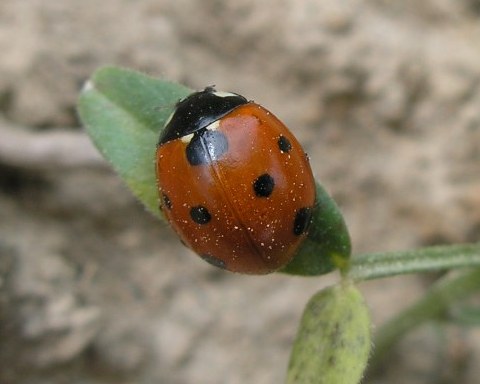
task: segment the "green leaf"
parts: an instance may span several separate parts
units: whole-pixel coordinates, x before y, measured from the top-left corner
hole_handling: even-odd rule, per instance
[[[79,98],[78,109],[80,117],[94,143],[102,154],[113,166],[135,195],[151,212],[160,217],[154,165],[156,146],[160,132],[178,100],[191,93],[190,89],[178,84],[150,77],[134,71],[111,67],[105,67],[96,71],[85,86]]]
[[[344,270],[348,269],[349,260],[351,253],[351,245],[350,238],[346,224],[340,211],[334,200],[327,193],[320,184],[316,184],[316,201],[313,214],[312,223],[307,237],[292,261],[284,268],[281,271],[285,273],[297,275],[311,276],[325,274],[337,268]]]
[[[360,382],[367,364],[371,345],[371,329],[369,312],[360,293],[350,281],[343,281],[340,285],[328,288],[318,293],[311,298],[305,309],[291,354],[287,376],[287,384],[356,384]]]
[[[93,141],[103,155],[110,163],[140,201],[155,215],[161,217],[158,205],[158,195],[154,165],[156,146],[160,132],[178,100],[187,96],[192,90],[179,84],[150,77],[134,71],[112,67],[104,67],[95,72],[81,93],[78,104],[79,115]],[[308,235],[294,259],[282,272],[291,274],[312,276],[327,273],[336,268],[345,269],[348,264],[351,249],[349,235],[341,213],[333,200],[320,185],[317,185],[317,195],[312,224]]]

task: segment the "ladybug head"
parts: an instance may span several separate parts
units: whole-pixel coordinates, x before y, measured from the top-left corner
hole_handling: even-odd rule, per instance
[[[172,114],[169,118],[160,136],[158,145],[161,145],[169,141],[177,139],[205,128],[213,122],[219,119],[241,105],[248,103],[247,99],[240,95],[232,93],[217,91],[212,87],[207,87],[202,91],[193,93],[178,102]]]

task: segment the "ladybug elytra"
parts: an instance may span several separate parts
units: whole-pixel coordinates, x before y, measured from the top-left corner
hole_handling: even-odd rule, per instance
[[[218,267],[235,272],[251,274],[263,274],[272,272],[288,264],[306,235],[311,219],[315,198],[315,183],[308,159],[300,144],[284,124],[265,108],[237,94],[217,91],[210,87],[194,93],[179,102],[167,122],[158,142],[156,157],[156,171],[162,211],[183,242],[205,260]]]

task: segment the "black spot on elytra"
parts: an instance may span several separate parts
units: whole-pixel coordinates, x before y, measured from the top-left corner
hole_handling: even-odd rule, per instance
[[[273,177],[266,173],[260,176],[254,181],[253,186],[254,191],[257,197],[269,197],[273,191],[275,184]]]
[[[205,261],[214,266],[219,268],[224,269],[226,268],[226,265],[224,261],[211,255],[207,254],[200,255],[200,257]]]
[[[172,209],[172,203],[169,197],[164,192],[162,195],[163,206],[170,210]]]
[[[189,144],[186,146],[186,155],[189,162],[192,166],[208,164],[219,159],[228,149],[228,141],[225,135],[220,131],[204,129],[195,133]]]
[[[196,206],[191,208],[190,213],[192,220],[198,224],[204,224],[208,223],[211,219],[211,216],[209,212],[206,207],[200,206]]]
[[[287,153],[291,150],[292,147],[290,142],[285,136],[281,135],[277,141],[280,151]]]
[[[312,214],[312,208],[308,207],[305,207],[298,210],[295,216],[294,224],[293,229],[294,234],[298,236],[303,234],[306,233],[311,222]]]

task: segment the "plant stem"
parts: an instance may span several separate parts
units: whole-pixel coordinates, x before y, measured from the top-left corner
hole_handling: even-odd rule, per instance
[[[440,316],[453,304],[473,293],[480,290],[480,269],[476,268],[465,272],[453,278],[449,277],[443,279],[433,285],[424,297],[379,328],[376,335],[374,345],[375,356],[372,362],[373,368],[379,363],[382,358],[386,356],[392,345],[408,331],[426,321]]]
[[[350,267],[347,276],[355,280],[365,280],[410,273],[425,272],[447,269],[480,266],[480,243],[468,244],[428,247],[415,250],[358,255],[352,258]]]

